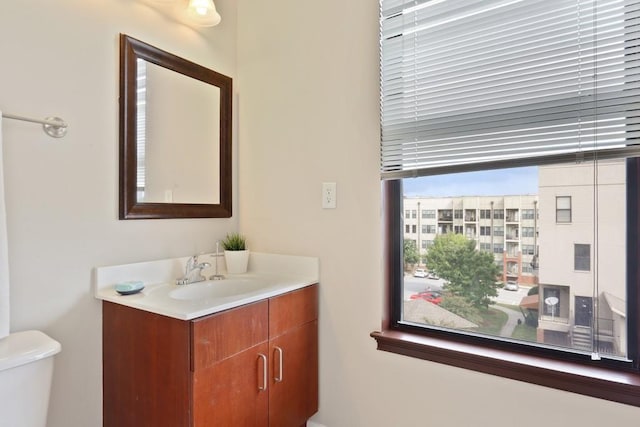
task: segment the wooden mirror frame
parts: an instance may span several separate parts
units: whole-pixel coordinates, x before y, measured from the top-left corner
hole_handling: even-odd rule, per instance
[[[219,73],[120,33],[120,70],[119,137],[120,143],[119,166],[119,219],[213,218],[230,218],[232,213],[232,78]],[[137,150],[136,130],[137,110],[136,90],[137,86],[137,59],[143,59],[164,68],[218,87],[220,92],[220,115],[219,156],[220,160],[219,193],[219,204],[185,203],[145,203],[137,201]]]

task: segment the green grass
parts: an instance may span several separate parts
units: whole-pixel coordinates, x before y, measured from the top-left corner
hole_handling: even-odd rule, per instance
[[[481,310],[480,315],[482,316],[482,320],[477,331],[481,333],[493,335],[499,335],[502,328],[508,320],[508,315],[501,311],[494,309],[490,308],[487,310]]]
[[[522,323],[524,324],[517,325],[512,335],[513,340],[514,339],[533,342],[537,342],[536,328]]]

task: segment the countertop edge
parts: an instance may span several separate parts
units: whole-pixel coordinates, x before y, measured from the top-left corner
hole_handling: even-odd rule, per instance
[[[224,299],[218,304],[188,313],[170,310],[166,308],[145,304],[143,299],[134,298],[137,295],[118,295],[115,290],[103,289],[96,294],[96,298],[102,300],[157,314],[181,320],[191,320],[206,316],[223,311],[277,296],[319,283],[318,279],[305,279],[293,284],[289,283],[280,286],[276,285],[269,288],[266,291]]]

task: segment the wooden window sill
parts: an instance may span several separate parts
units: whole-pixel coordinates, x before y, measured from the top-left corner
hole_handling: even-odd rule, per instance
[[[393,330],[385,330],[381,332],[375,331],[370,334],[377,342],[378,350],[394,353],[508,378],[635,406],[640,407],[640,374],[636,372],[599,367],[541,356],[525,354],[507,350],[455,341],[447,339]]]

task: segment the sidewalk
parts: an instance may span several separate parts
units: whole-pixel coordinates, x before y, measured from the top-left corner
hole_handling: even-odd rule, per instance
[[[499,336],[509,338],[513,335],[514,330],[518,323],[518,319],[524,322],[524,319],[521,312],[513,310],[497,305],[491,305],[491,308],[494,308],[507,314],[508,316],[508,320],[501,330]]]

